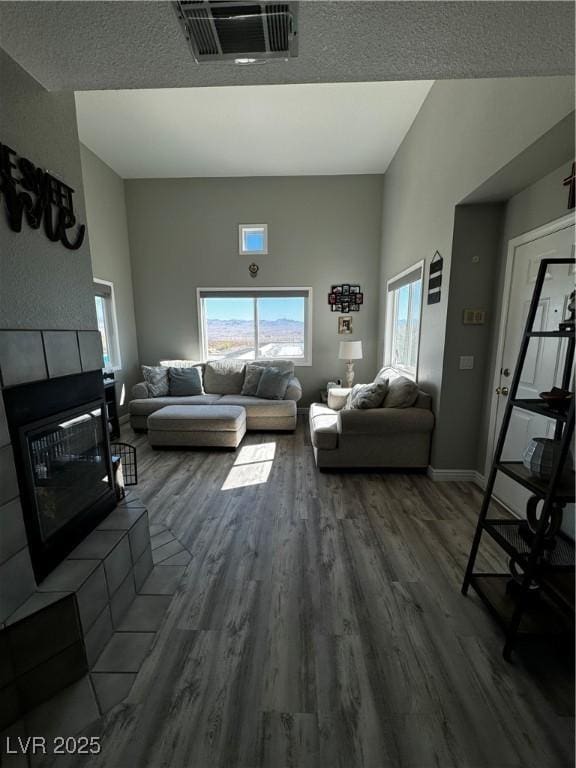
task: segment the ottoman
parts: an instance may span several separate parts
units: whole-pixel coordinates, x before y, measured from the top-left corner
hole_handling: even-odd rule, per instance
[[[195,405],[173,405],[164,407],[148,416],[147,422],[149,444],[154,447],[170,446],[175,447],[213,447],[236,448],[240,443],[246,431],[246,413],[244,408],[239,406]]]

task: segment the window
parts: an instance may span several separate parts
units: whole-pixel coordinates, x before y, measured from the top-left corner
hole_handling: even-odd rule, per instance
[[[420,262],[389,281],[387,285],[387,298],[385,348],[385,364],[400,370],[415,380],[417,372],[420,331],[422,295],[422,275],[424,262]]]
[[[229,358],[248,360],[282,358],[293,360],[296,364],[311,365],[310,315],[312,290],[308,288],[293,289],[198,289],[198,302],[203,360],[215,360]]]
[[[267,235],[267,224],[255,225],[239,224],[239,255],[266,255],[268,252]]]
[[[107,281],[99,280],[94,280],[94,287],[97,323],[102,338],[103,354],[103,367],[107,369],[120,369],[121,363],[118,336],[113,284]]]

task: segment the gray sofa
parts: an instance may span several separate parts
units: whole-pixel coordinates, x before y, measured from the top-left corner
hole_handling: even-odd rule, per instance
[[[302,395],[301,385],[294,373],[294,366],[290,361],[282,360],[259,361],[251,364],[280,367],[291,371],[292,375],[283,400],[273,400],[241,395],[245,362],[232,360],[207,364],[184,360],[165,360],[160,362],[161,366],[179,368],[196,367],[200,369],[203,382],[204,394],[184,397],[150,397],[148,386],[145,382],[138,383],[132,389],[132,399],[129,405],[130,423],[135,431],[146,431],[148,416],[162,408],[173,405],[194,406],[200,405],[241,406],[246,410],[246,430],[258,430],[291,431],[295,429],[297,421],[297,403]],[[218,375],[206,376],[206,365],[210,365],[212,374],[219,368]]]
[[[434,422],[430,396],[420,390],[413,406],[405,408],[375,408],[367,410],[343,410],[342,408],[350,389],[339,388],[328,390],[328,404],[313,403],[309,412],[310,432],[316,463],[319,469],[370,468],[425,468],[429,462],[430,443]]]

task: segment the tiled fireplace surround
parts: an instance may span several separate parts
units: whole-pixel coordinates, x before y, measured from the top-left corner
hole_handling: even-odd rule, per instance
[[[118,626],[153,567],[147,511],[135,496],[128,496],[40,585],[36,584],[30,560],[16,472],[3,399],[0,395],[0,631],[0,729],[85,674],[92,666]],[[2,330],[0,334],[0,384],[2,388],[100,369],[102,357],[99,331],[60,331]]]

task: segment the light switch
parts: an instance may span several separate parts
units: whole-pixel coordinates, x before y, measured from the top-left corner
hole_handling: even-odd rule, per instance
[[[474,356],[460,356],[459,361],[459,370],[472,370],[474,366]]]

